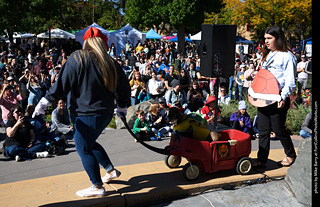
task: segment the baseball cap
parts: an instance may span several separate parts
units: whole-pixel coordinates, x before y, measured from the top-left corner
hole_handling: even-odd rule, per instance
[[[89,37],[99,37],[103,39],[106,44],[108,50],[108,47],[109,49],[107,42],[108,42],[108,38],[98,29],[94,27],[90,27],[86,32],[84,36],[84,41]]]

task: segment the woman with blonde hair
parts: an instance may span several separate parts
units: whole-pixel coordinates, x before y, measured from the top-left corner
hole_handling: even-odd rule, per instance
[[[171,131],[172,131],[172,127],[169,125],[168,120],[165,113],[160,113],[161,109],[158,103],[155,103],[151,104],[148,112],[146,115],[146,120],[148,121],[149,127],[153,133],[159,137]]]
[[[100,134],[112,119],[115,106],[114,100],[117,99],[117,116],[126,115],[127,110],[127,106],[130,102],[130,87],[124,72],[117,62],[112,59],[108,54],[107,37],[98,29],[92,27],[87,30],[84,36],[84,40],[83,49],[75,51],[62,66],[57,80],[42,99],[36,107],[32,117],[34,117],[44,113],[47,107],[51,105],[50,101],[67,98],[67,106],[70,111],[70,116],[73,123],[75,145],[84,167],[92,183],[91,187],[76,192],[77,195],[82,197],[97,196],[102,196],[106,194],[105,190],[103,186],[103,182],[107,182],[120,176],[120,172],[114,168],[104,148],[99,144],[96,141]],[[99,163],[106,171],[106,175],[101,179]]]
[[[133,75],[131,80],[130,80],[129,84],[131,88],[131,106],[132,106],[138,103],[137,98],[138,94],[144,89],[145,89],[146,84],[145,83],[142,79],[141,75],[139,71],[135,71]]]

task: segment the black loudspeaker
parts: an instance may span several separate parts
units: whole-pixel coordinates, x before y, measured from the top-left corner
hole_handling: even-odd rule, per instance
[[[200,72],[202,76],[209,77],[216,77],[218,76],[226,78],[232,76],[234,72],[235,58],[236,31],[236,25],[218,25],[202,24],[201,44]]]

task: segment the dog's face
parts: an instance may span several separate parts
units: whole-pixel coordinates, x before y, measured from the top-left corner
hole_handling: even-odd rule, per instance
[[[183,114],[184,116],[183,112],[180,112],[177,108],[173,107],[169,109],[169,112],[168,116],[169,122],[170,122],[174,125],[175,125],[179,124],[182,120],[183,118]]]

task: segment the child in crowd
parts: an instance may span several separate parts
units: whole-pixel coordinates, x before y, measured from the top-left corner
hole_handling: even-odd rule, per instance
[[[141,110],[137,110],[139,111],[136,111],[137,118],[134,123],[133,129],[133,133],[139,138],[144,141],[157,140],[159,139],[157,138],[156,138],[154,134],[150,129],[148,125],[148,123],[145,119],[145,113]],[[135,141],[137,141],[136,139]]]
[[[203,116],[204,114],[206,119],[208,123],[209,124],[214,124],[215,110],[215,97],[213,96],[209,96],[207,99],[206,103],[204,104],[205,106],[201,109],[201,113]],[[220,116],[221,112],[219,108],[218,111],[217,123],[220,123]]]
[[[247,107],[245,101],[241,100],[239,103],[238,111],[235,112],[231,115],[230,120],[231,124],[233,129],[236,129],[246,133],[251,134],[252,128],[250,117],[249,115],[246,111]]]
[[[301,95],[302,97],[302,101],[304,105],[308,107],[309,106],[310,106],[311,95],[310,88],[305,88],[302,93]]]
[[[144,87],[140,92],[137,98],[138,102],[141,103],[145,101],[150,100],[150,96],[146,89]]]

